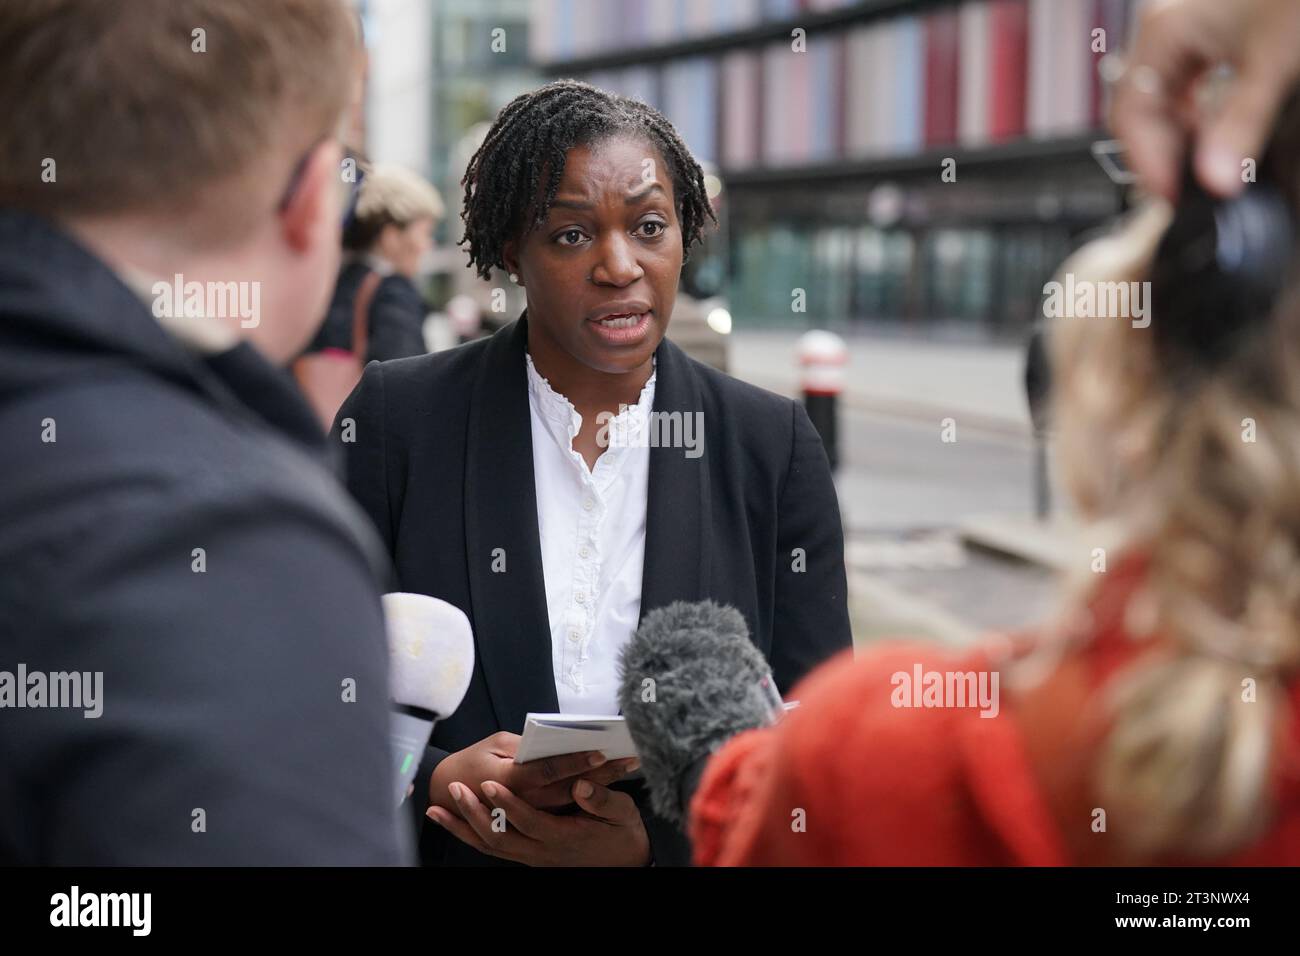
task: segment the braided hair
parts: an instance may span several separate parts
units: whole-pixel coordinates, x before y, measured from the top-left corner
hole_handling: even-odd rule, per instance
[[[705,188],[703,172],[670,122],[655,109],[637,100],[613,94],[576,80],[558,80],[517,97],[501,110],[485,139],[471,159],[461,183],[464,188],[463,220],[466,232],[458,244],[468,246],[469,263],[486,280],[494,267],[504,268],[503,249],[505,243],[544,222],[563,177],[567,150],[625,132],[645,137],[659,150],[668,166],[672,181],[685,258],[692,244],[700,241],[707,218],[716,221]]]

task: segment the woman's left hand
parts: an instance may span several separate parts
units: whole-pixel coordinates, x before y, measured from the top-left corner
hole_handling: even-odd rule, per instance
[[[580,779],[573,784],[573,798],[584,814],[563,816],[536,809],[498,783],[486,782],[481,786],[489,807],[478,799],[470,787],[454,782],[449,788],[463,819],[438,806],[430,807],[428,816],[474,849],[493,856],[536,866],[644,866],[650,862],[649,840],[637,806],[628,794]]]

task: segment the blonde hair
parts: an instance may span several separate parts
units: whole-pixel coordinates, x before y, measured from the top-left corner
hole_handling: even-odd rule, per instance
[[[1179,315],[1150,315],[1152,327],[1140,328],[1126,317],[1057,319],[1052,334],[1057,453],[1064,482],[1103,543],[1146,557],[1145,574],[1125,612],[1124,630],[1152,646],[1116,683],[1107,699],[1109,726],[1096,763],[1097,796],[1130,853],[1150,859],[1165,856],[1215,858],[1241,848],[1258,836],[1268,820],[1271,771],[1286,703],[1285,682],[1300,662],[1300,303],[1292,291],[1263,326],[1240,333],[1233,353],[1211,367],[1190,369],[1167,361],[1156,348],[1155,323],[1179,321]],[[1153,203],[1139,210],[1120,230],[1081,249],[1061,269],[1079,282],[1143,282],[1170,215],[1167,205]]]
[[[388,225],[404,228],[421,219],[440,220],[445,216],[445,206],[437,189],[421,176],[400,166],[377,164],[367,169],[358,198],[355,214],[343,234],[343,247],[355,253],[370,252]]]
[[[390,221],[405,225],[423,218],[441,220],[445,215],[445,206],[439,193],[434,186],[418,174],[400,166],[377,164],[368,171],[362,184],[356,211],[357,218],[364,220],[385,217]]]

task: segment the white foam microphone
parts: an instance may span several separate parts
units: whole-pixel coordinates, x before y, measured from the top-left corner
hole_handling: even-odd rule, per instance
[[[474,646],[471,626],[464,612],[449,603],[423,594],[393,592],[382,596],[389,650],[392,709],[391,735],[398,803],[404,801],[436,722],[453,714],[468,690],[474,662]]]

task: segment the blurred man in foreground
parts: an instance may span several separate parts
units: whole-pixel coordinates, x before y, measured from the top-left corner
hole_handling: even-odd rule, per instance
[[[0,861],[29,864],[392,864],[402,859],[390,788],[385,647],[378,586],[385,565],[372,534],[322,466],[325,440],[281,364],[302,350],[325,306],[339,257],[341,148],[335,136],[356,78],[357,41],[351,16],[336,0],[7,0],[0,9],[0,351],[0,748]]]

